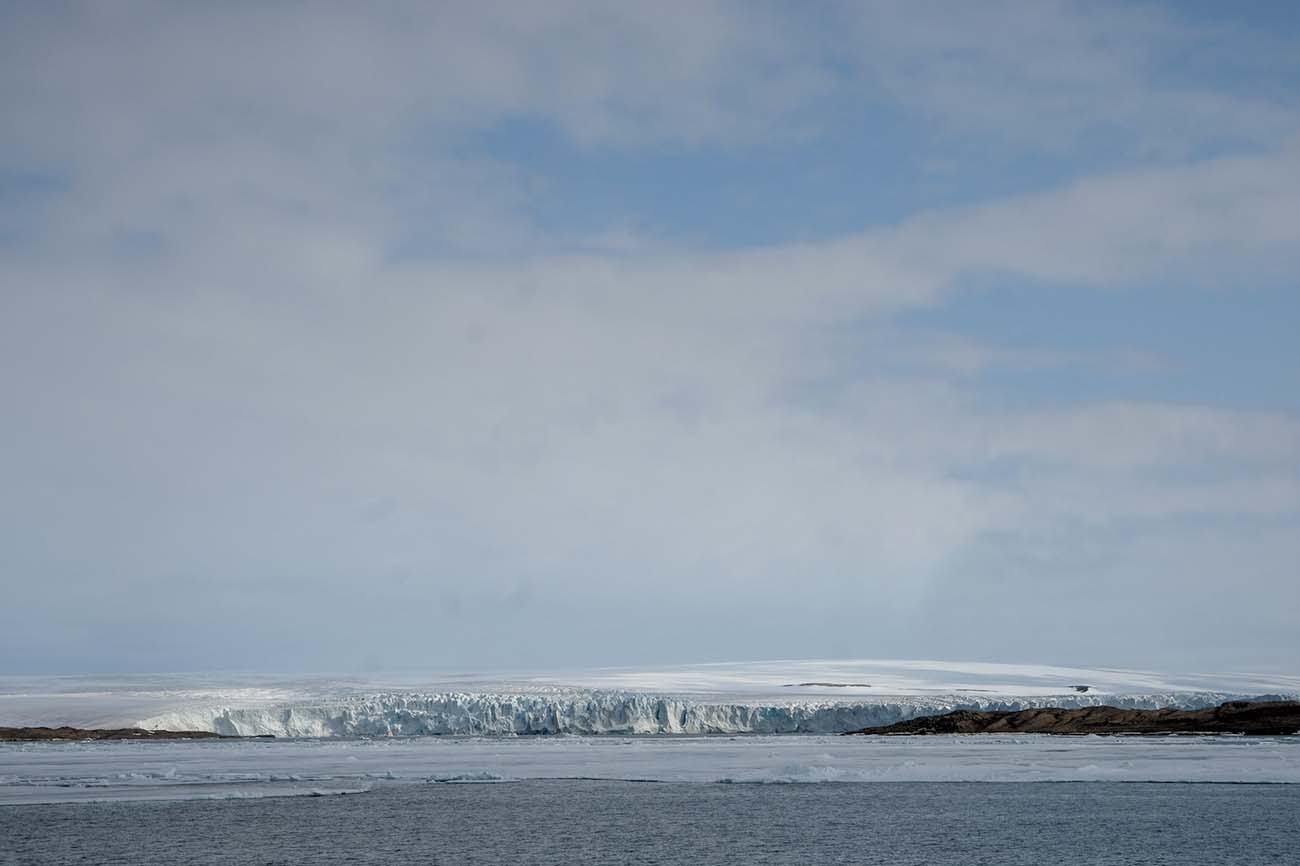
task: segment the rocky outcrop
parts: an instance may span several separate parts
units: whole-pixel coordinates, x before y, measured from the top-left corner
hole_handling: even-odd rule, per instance
[[[222,738],[223,735],[205,731],[181,731],[147,730],[136,728],[108,729],[85,729],[69,727],[0,727],[0,741],[49,741],[72,740],[150,740],[203,739]]]
[[[1059,708],[1035,708],[1016,711],[983,711],[961,710],[941,715],[916,718],[884,726],[863,728],[850,734],[899,735],[1006,733],[1079,734],[1184,734],[1207,733],[1267,735],[1300,734],[1300,701],[1230,701],[1215,707],[1197,710],[1163,709],[1147,710],[1100,706],[1067,709]]]

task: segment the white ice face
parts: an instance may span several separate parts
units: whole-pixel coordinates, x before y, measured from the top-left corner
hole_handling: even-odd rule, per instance
[[[202,679],[174,675],[110,680],[63,678],[55,680],[9,679],[0,681],[0,724],[137,725],[141,727],[283,737],[556,734],[661,734],[832,733],[963,708],[991,709],[1108,704],[1138,708],[1210,706],[1229,699],[1300,694],[1300,677],[1227,675],[1171,676],[1145,671],[929,661],[813,661],[801,660],[676,666],[658,669],[611,668],[505,676],[453,675],[391,677],[385,679],[236,677]]]

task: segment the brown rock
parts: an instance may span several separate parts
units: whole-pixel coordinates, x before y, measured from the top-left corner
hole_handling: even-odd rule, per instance
[[[136,728],[108,729],[84,729],[69,727],[0,727],[0,741],[116,740],[159,740],[224,738],[223,735],[205,731],[171,731],[159,730],[153,731]]]
[[[1175,709],[1141,710],[1102,706],[1071,709],[1055,708],[1038,708],[1015,711],[982,711],[960,710],[943,715],[918,718],[885,726],[868,728],[848,733],[894,735],[1002,733],[1093,734],[1226,733],[1230,734],[1283,735],[1300,733],[1300,702],[1288,701],[1264,702],[1233,701],[1213,708],[1192,711]]]

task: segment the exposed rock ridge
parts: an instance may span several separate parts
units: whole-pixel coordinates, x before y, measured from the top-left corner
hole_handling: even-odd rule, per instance
[[[116,740],[203,739],[223,738],[223,734],[207,731],[186,731],[148,730],[137,728],[99,729],[65,727],[0,727],[0,741],[47,741],[70,740]]]
[[[850,734],[897,735],[1006,733],[1079,734],[1117,734],[1212,733],[1266,735],[1300,734],[1300,701],[1230,701],[1215,707],[1196,710],[1169,708],[1150,710],[1097,706],[1066,709],[1053,707],[1005,711],[958,710],[947,714],[910,719],[885,726],[863,728]]]

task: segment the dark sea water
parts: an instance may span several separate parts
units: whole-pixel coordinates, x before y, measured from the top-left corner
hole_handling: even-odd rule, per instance
[[[778,785],[672,784],[590,781],[533,781],[516,783],[388,785],[350,796],[0,806],[0,864],[470,864],[912,864],[1300,864],[1300,785],[1048,783],[916,783]]]

